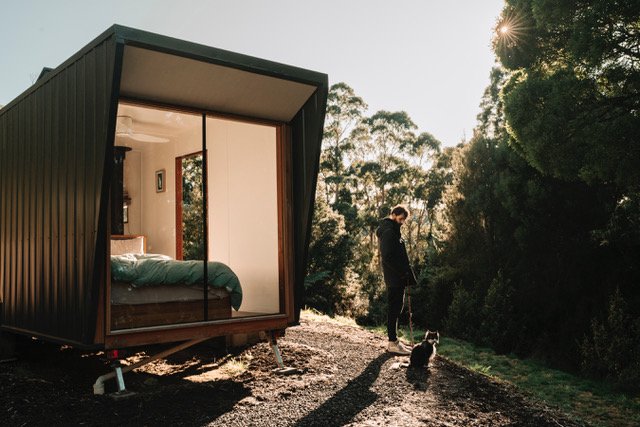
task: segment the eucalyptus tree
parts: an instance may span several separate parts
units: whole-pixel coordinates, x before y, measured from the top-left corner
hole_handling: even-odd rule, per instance
[[[346,83],[338,83],[331,86],[328,97],[320,167],[309,252],[308,275],[305,281],[306,303],[315,308],[327,312],[343,314],[353,312],[347,301],[348,290],[354,287],[352,283],[348,283],[356,254],[357,245],[350,233],[354,228],[354,221],[346,218],[357,217],[351,205],[350,173],[347,167],[349,161],[346,154],[353,148],[351,130],[359,124],[367,105]]]
[[[364,209],[374,220],[387,214],[387,208],[397,200],[388,202],[388,190],[393,186],[397,186],[408,166],[407,155],[416,138],[413,130],[417,128],[415,124],[404,111],[392,113],[382,110],[362,120],[362,127],[356,130],[359,154],[355,164],[357,176],[362,179],[367,189],[366,205]]]
[[[353,147],[351,130],[358,125],[368,106],[360,97],[356,96],[354,90],[346,84],[341,82],[331,86],[328,96],[323,139],[323,147],[320,172],[326,186],[325,192],[326,202],[335,206],[340,202],[340,195],[348,175],[346,165],[346,155]]]
[[[423,256],[430,242],[436,220],[436,211],[441,207],[442,193],[446,184],[447,166],[446,160],[447,156],[442,154],[441,142],[428,132],[422,132],[416,139],[409,148],[407,155],[408,166],[404,178],[405,184],[402,193],[398,194],[399,198],[411,207],[411,217],[406,226],[406,237],[408,241],[408,249],[410,258],[416,261]]]
[[[325,125],[319,178],[310,254],[310,274],[307,281],[308,302],[320,307],[337,309],[341,304],[333,299],[358,289],[369,298],[371,311],[380,312],[380,293],[378,287],[382,285],[376,261],[377,243],[374,232],[381,217],[388,215],[391,207],[399,202],[409,204],[413,215],[404,230],[413,259],[422,259],[428,243],[425,234],[431,234],[445,183],[445,156],[441,156],[441,144],[434,136],[426,132],[416,135],[417,127],[405,111],[396,112],[380,111],[369,117],[363,117],[367,106],[346,83],[338,83],[330,88]],[[358,278],[360,288],[344,286],[348,278]],[[347,273],[337,275],[336,269]]]

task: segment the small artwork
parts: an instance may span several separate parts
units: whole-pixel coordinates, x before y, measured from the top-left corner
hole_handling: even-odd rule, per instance
[[[155,172],[156,179],[155,177],[156,185],[156,191],[157,193],[164,192],[166,188],[165,175],[166,175],[165,170],[166,169],[162,169]]]

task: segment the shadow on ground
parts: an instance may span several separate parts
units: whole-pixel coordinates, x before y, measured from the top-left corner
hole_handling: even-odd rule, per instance
[[[107,395],[93,395],[92,385],[99,376],[110,372],[111,368],[101,355],[40,342],[34,340],[22,346],[21,353],[16,361],[0,365],[0,407],[4,408],[1,418],[9,425],[120,425],[124,426],[161,425],[183,426],[190,425],[205,425],[213,422],[222,415],[232,410],[239,401],[251,395],[251,390],[243,382],[233,378],[195,383],[184,378],[200,372],[203,364],[212,362],[207,354],[203,359],[191,358],[188,368],[166,375],[155,375],[143,372],[130,372],[124,375],[127,390],[135,392],[131,396],[115,400],[116,385],[114,379],[105,383]],[[173,365],[184,362],[183,356],[176,356],[169,364]],[[149,354],[156,354],[155,348]]]
[[[394,356],[389,353],[383,353],[371,362],[360,375],[349,382],[344,388],[337,392],[328,400],[319,407],[297,422],[295,426],[341,426],[347,424],[359,413],[377,401],[378,396],[375,392],[371,391],[371,387],[378,377],[384,363]]]

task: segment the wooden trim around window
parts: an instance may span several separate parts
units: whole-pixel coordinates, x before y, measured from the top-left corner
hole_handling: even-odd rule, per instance
[[[290,128],[286,125],[282,125],[276,128],[277,142],[278,200],[279,244],[279,252],[280,302],[281,312],[287,314],[289,323],[293,323],[295,319],[294,300],[294,284],[293,273],[294,269],[292,248],[293,244],[291,228],[292,224],[292,203],[291,196],[292,192],[290,179],[291,175],[290,140]]]
[[[176,223],[175,227],[176,233],[176,260],[183,260],[183,249],[182,226],[182,201],[183,197],[182,178],[182,161],[183,157],[177,157],[175,160],[175,190],[176,194],[175,203],[175,219]]]
[[[111,331],[110,286],[111,282],[110,271],[106,272],[105,292],[100,297],[105,310],[103,323],[105,332],[102,337],[96,332],[97,339],[103,338],[106,349],[211,337],[254,331],[265,331],[286,328],[287,324],[295,322],[294,285],[293,231],[291,167],[291,147],[290,126],[279,122],[237,116],[170,105],[121,98],[119,102],[131,105],[143,106],[191,114],[202,114],[204,118],[216,118],[274,127],[276,131],[276,146],[278,233],[279,314],[244,318],[235,318],[190,324],[179,324],[119,331]],[[182,209],[180,201],[182,201],[182,158],[203,153],[199,152],[176,158],[175,162],[176,194],[176,259],[182,259]],[[207,246],[207,259],[210,251]]]
[[[182,176],[182,163],[183,159],[200,155],[203,155],[203,168],[205,167],[204,156],[202,151],[192,153],[175,158],[175,182],[176,194],[175,203],[176,213],[175,217],[176,221],[176,260],[183,260],[183,243],[182,222],[183,216],[182,201],[183,197]],[[205,252],[208,260],[209,249],[205,247]],[[205,217],[206,228],[208,234],[208,221]],[[203,169],[203,180],[207,177]],[[204,191],[206,190],[205,183],[203,181]],[[202,212],[206,211],[204,208]]]

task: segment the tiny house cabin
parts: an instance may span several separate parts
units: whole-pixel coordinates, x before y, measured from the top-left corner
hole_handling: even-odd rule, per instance
[[[43,73],[34,85],[0,111],[0,330],[88,349],[113,349],[136,345],[199,339],[244,332],[278,330],[297,321],[300,309],[328,85],[327,75],[116,25],[58,67]]]

